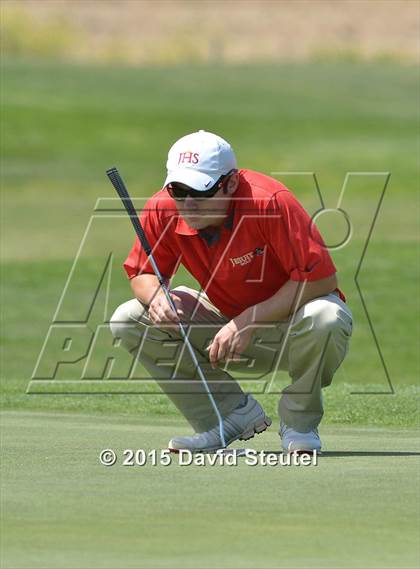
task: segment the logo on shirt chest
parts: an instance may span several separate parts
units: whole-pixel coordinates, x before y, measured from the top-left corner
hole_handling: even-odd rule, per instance
[[[249,264],[255,256],[259,256],[263,254],[264,252],[264,248],[262,247],[258,247],[253,250],[241,256],[229,258],[229,259],[232,264],[232,266],[236,266],[238,265],[243,266]]]

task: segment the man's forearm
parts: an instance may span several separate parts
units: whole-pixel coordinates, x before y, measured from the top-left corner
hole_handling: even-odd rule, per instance
[[[135,297],[142,303],[148,306],[152,300],[161,288],[160,284],[157,278],[154,274],[142,274],[131,279],[130,284]]]
[[[315,298],[329,294],[337,287],[337,280],[335,274],[325,279],[313,281],[300,282],[289,280],[271,297],[264,301],[248,308],[235,318],[241,328],[252,323],[272,322],[286,320],[298,308],[304,304]]]

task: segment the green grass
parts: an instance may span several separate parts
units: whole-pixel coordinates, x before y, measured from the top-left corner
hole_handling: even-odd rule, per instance
[[[388,392],[389,386],[364,315],[351,279],[351,270],[349,266],[349,287],[344,287],[348,294],[357,323],[349,356],[337,374],[332,387],[326,391],[326,422],[396,425],[413,425],[417,423],[416,404],[416,345],[411,311],[402,312],[399,304],[393,302],[395,293],[388,272],[381,277],[372,267],[361,281],[363,286],[366,280],[371,286],[364,287],[366,300],[392,383],[395,395],[351,395],[352,390],[364,393],[379,391]],[[164,396],[98,396],[38,396],[25,394],[38,354],[41,349],[70,267],[71,262],[5,263],[3,269],[8,278],[4,293],[5,312],[2,324],[6,334],[3,347],[5,351],[3,370],[3,405],[8,408],[75,410],[137,414],[139,407],[146,413],[173,413],[174,409]],[[99,263],[82,263],[80,272],[76,273],[74,289],[70,289],[66,313],[70,320],[72,314],[80,316],[82,307],[90,301]],[[108,303],[110,313],[127,296],[127,286],[116,265],[115,270],[114,287]],[[56,390],[60,391],[59,379],[79,379],[84,363],[83,359],[79,364],[70,366],[58,375]],[[400,270],[400,247],[389,245],[387,263],[394,273]],[[410,280],[409,249],[407,260],[401,275],[406,277],[405,293],[415,299],[415,283]],[[273,393],[262,397],[269,411],[274,414],[278,396]],[[103,363],[107,347],[104,343],[95,354],[95,361]],[[129,357],[121,351],[119,369],[123,369]],[[281,373],[277,389],[287,382],[287,374]],[[22,321],[22,303],[29,309]],[[86,385],[80,384],[75,389],[86,392]],[[261,382],[253,384],[258,394],[261,389]],[[100,296],[98,302],[99,309],[103,307]],[[131,391],[130,385],[124,382],[125,388]],[[26,348],[19,351],[21,344]]]
[[[418,566],[418,498],[416,480],[419,462],[418,457],[404,454],[420,450],[416,431],[378,428],[330,427],[322,430],[328,451],[316,467],[247,466],[242,457],[238,466],[178,466],[176,457],[170,466],[125,467],[120,464],[123,449],[161,449],[174,433],[186,432],[185,424],[166,420],[106,418],[91,416],[17,412],[2,414],[4,464],[2,478],[4,493],[3,508],[3,566],[8,569],[133,568],[277,568],[413,568]],[[259,450],[278,450],[278,436],[273,428],[248,445]],[[99,464],[98,454],[104,448],[113,448],[120,458],[116,466],[106,468]]]
[[[416,554],[418,510],[417,459],[412,456],[383,456],[375,453],[418,450],[417,441],[418,330],[416,326],[418,249],[418,205],[416,201],[417,81],[414,67],[391,64],[324,63],[268,66],[145,68],[94,67],[3,59],[1,83],[2,287],[2,407],[7,410],[3,417],[3,566],[8,569],[56,568],[215,567],[407,568],[419,566]],[[349,244],[333,253],[340,279],[356,321],[349,355],[325,395],[326,411],[321,434],[328,450],[348,452],[341,456],[325,456],[316,469],[285,469],[240,467],[103,468],[96,461],[100,448],[163,448],[172,434],[185,431],[174,407],[158,392],[141,395],[35,395],[26,393],[34,367],[98,198],[115,198],[104,171],[116,163],[136,198],[150,196],[162,184],[167,149],[180,135],[202,128],[217,132],[232,142],[241,166],[266,172],[316,171],[326,207],[334,208],[347,171],[392,173],[358,279],[394,390],[391,395],[354,279],[382,190],[384,176],[352,176],[342,206],[352,219],[353,235]],[[134,238],[128,220],[113,213],[106,221],[95,218],[57,317],[67,321],[84,320],[109,253],[114,255],[107,306],[102,288],[88,324],[95,327],[131,294],[120,266]],[[320,205],[311,175],[278,174],[312,214]],[[251,444],[260,449],[279,449],[276,420],[270,432]],[[327,240],[340,238],[340,226],[330,214],[319,223]],[[278,394],[257,396],[275,419]],[[80,378],[82,363],[61,369],[59,378]],[[106,348],[101,345],[92,361],[100,367]],[[175,283],[192,284],[192,280],[181,270]],[[283,372],[275,386],[280,389],[289,381]],[[372,451],[369,456],[350,454],[354,451]],[[54,362],[54,353],[47,353],[46,363]],[[72,389],[88,388],[81,382]],[[66,384],[55,382],[58,391]]]
[[[391,177],[358,279],[395,393],[387,401],[401,401],[394,406],[403,411],[405,389],[416,384],[418,373],[418,336],[413,317],[418,301],[415,277],[418,226],[417,222],[415,146],[416,142],[416,77],[413,67],[388,64],[327,64],[238,67],[119,68],[48,64],[5,59],[2,69],[3,233],[2,265],[3,277],[3,388],[7,407],[102,410],[120,412],[138,407],[119,399],[109,405],[104,398],[81,397],[70,404],[63,398],[29,397],[24,394],[57,304],[98,198],[115,198],[104,172],[109,165],[118,164],[134,196],[149,196],[162,184],[167,147],[183,133],[200,128],[214,130],[232,141],[241,165],[267,172],[316,171],[326,207],[334,208],[347,171],[391,172]],[[339,278],[355,317],[355,329],[350,354],[334,382],[340,394],[347,384],[356,391],[388,391],[389,387],[354,280],[355,275],[380,197],[386,176],[350,176],[342,205],[352,219],[353,237],[345,248],[332,252],[339,271]],[[69,321],[83,318],[108,254],[114,255],[108,313],[131,295],[120,266],[134,238],[127,219],[114,215],[105,221],[94,219],[59,317]],[[275,174],[293,190],[311,214],[320,207],[312,175]],[[343,230],[331,213],[319,219],[326,241],[338,241]],[[414,424],[416,415],[381,413],[386,424]],[[377,418],[363,405],[356,414],[360,423],[377,424]],[[155,398],[144,404],[147,413],[172,408]],[[345,421],[338,405],[325,420]],[[177,283],[193,283],[187,274],[180,273]],[[75,365],[68,373],[79,378],[80,369]],[[385,397],[375,398],[375,406],[380,409]]]

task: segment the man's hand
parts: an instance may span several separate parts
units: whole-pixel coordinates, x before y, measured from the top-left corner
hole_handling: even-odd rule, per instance
[[[216,369],[218,362],[227,360],[238,361],[241,355],[247,348],[251,340],[255,328],[251,326],[245,326],[243,328],[239,319],[233,319],[224,326],[215,336],[212,342],[207,348],[209,352],[209,358],[212,368]]]
[[[181,298],[171,291],[170,295],[177,309],[177,314],[174,313],[163,291],[159,291],[154,297],[150,303],[149,308],[149,316],[151,321],[156,325],[172,329],[177,329],[180,318],[184,317],[184,312],[182,308],[182,302]]]

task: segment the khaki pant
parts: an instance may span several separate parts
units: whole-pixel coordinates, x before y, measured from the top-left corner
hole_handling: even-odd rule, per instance
[[[188,335],[222,416],[228,415],[243,399],[243,391],[230,373],[250,374],[272,374],[276,369],[288,371],[293,383],[283,390],[278,409],[281,420],[298,431],[305,432],[317,426],[323,415],[321,388],[330,385],[334,374],[347,354],[352,328],[352,315],[346,304],[334,293],[313,300],[302,306],[289,321],[265,325],[257,328],[250,345],[239,362],[231,362],[214,370],[210,366],[205,348],[221,327],[229,321],[209,300],[204,294],[187,287],[181,286],[172,290],[182,298]],[[111,318],[110,327],[114,337],[120,338],[123,346],[139,360],[197,432],[208,430],[217,424],[217,420],[184,342],[178,331],[158,328],[151,323],[147,310],[136,298],[119,306]]]

